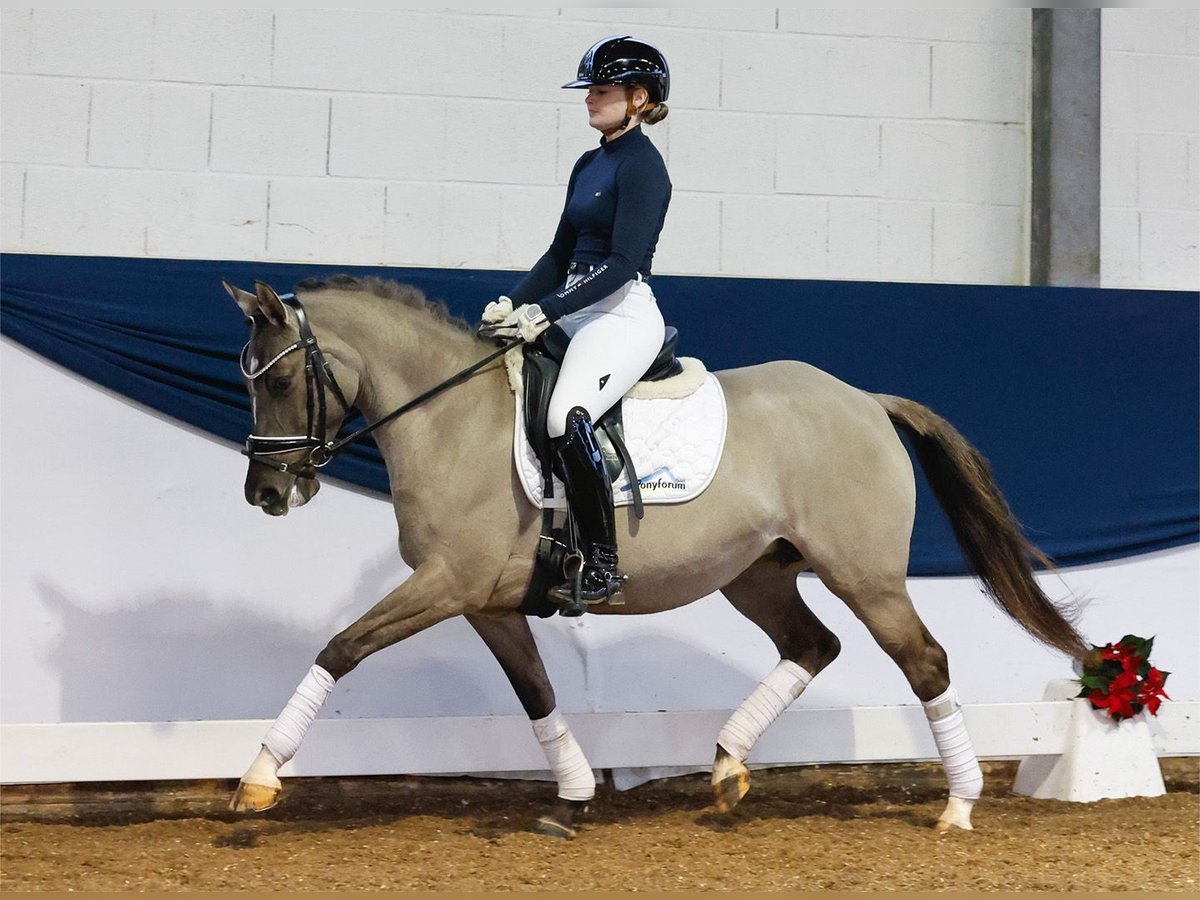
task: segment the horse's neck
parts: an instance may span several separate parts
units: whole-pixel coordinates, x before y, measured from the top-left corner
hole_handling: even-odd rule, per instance
[[[398,327],[368,327],[357,341],[361,362],[363,381],[361,388],[360,407],[364,414],[377,418],[388,413],[394,408],[436,386],[476,361],[482,355],[474,338],[428,316],[409,310]]]
[[[352,350],[360,380],[354,403],[368,422],[375,422],[480,360],[493,348],[465,331],[421,309],[402,306],[385,298],[356,297],[353,303],[343,303],[335,314],[331,303],[329,315],[340,341]],[[401,447],[404,454],[403,473],[416,475],[454,450],[446,444],[459,439],[459,424],[487,418],[492,407],[507,410],[501,362],[462,384],[444,391],[374,433],[395,484],[398,473],[393,469]]]
[[[459,534],[465,510],[478,509],[480,486],[491,484],[496,472],[510,472],[513,403],[503,362],[498,360],[465,381],[437,394],[372,433],[386,465],[400,534],[401,553],[414,568]],[[405,309],[395,315],[405,320],[399,327],[378,322],[359,327],[354,337],[355,355],[361,359],[361,382],[356,403],[368,422],[377,422],[408,402],[486,357],[492,346],[424,312]]]
[[[321,319],[335,335],[349,357],[346,361],[359,375],[359,389],[352,401],[369,420],[375,420],[441,382],[479,358],[479,342],[471,335],[419,308],[403,306],[397,301],[365,294],[330,298],[315,308]]]

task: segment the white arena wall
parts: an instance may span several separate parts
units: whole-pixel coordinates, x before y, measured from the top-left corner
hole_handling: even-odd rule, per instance
[[[669,274],[1023,285],[1027,279],[1029,10],[549,9],[541,12],[286,10],[2,9],[0,19],[0,248],[5,252],[509,269],[528,267],[549,242],[572,161],[594,142],[575,93],[558,90],[596,37],[628,30],[661,44],[673,64],[672,117],[649,132],[668,160],[676,191],[655,268]],[[0,352],[0,782],[235,777],[323,643],[409,572],[395,552],[395,525],[385,500],[330,483],[309,508],[271,521],[241,499],[244,459],[232,447],[145,411],[3,340]],[[533,622],[559,698],[593,764],[629,772],[708,763],[717,728],[777,659],[768,641],[716,595],[684,610],[644,617]],[[1103,10],[1102,280],[1109,287],[1195,290],[1199,285],[1197,10]],[[287,775],[540,770],[545,761],[499,668],[464,621],[450,621],[370,659],[340,684]],[[970,579],[912,579],[917,609],[947,650],[980,755],[1010,758],[1043,751],[1062,735],[1064,703],[1039,703],[1046,682],[1073,674],[993,610]],[[928,732],[904,680],[855,619],[811,578],[804,596],[843,640],[844,654],[764,739],[751,761],[775,763],[934,758]],[[1155,660],[1173,671],[1155,733],[1159,753],[1200,754],[1199,555],[1196,546],[1042,577],[1051,595],[1089,594],[1083,629],[1098,640],[1157,633]]]
[[[586,47],[600,36],[628,29],[662,45],[673,67],[672,115],[649,132],[668,161],[676,191],[655,264],[659,273],[1022,285],[1027,279],[1029,9],[949,10],[670,9],[626,7],[497,11],[262,9],[4,9],[0,14],[3,143],[0,154],[3,250],[23,252],[517,269],[530,266],[550,240],[571,165],[594,141],[576,92],[561,91]],[[1102,275],[1106,287],[1200,288],[1200,122],[1200,11],[1107,9],[1103,11]]]

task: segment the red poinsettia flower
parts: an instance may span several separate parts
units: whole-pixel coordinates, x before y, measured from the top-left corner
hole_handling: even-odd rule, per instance
[[[1110,693],[1129,692],[1138,684],[1138,678],[1136,672],[1123,671],[1112,679],[1109,689]]]
[[[1163,689],[1166,675],[1156,668],[1150,667],[1149,671],[1139,686],[1137,700],[1147,708],[1152,715],[1156,715],[1163,699],[1170,699]]]
[[[1118,662],[1124,671],[1137,673],[1146,659],[1138,654],[1132,646],[1121,641],[1115,644],[1109,644],[1100,650],[1099,656],[1101,660]]]
[[[1123,672],[1112,679],[1107,691],[1100,689],[1094,690],[1090,697],[1094,707],[1106,709],[1113,717],[1132,717],[1138,711],[1133,708],[1136,698],[1135,690],[1137,682],[1136,674]]]
[[[1118,642],[1095,648],[1084,661],[1080,697],[1087,697],[1095,709],[1102,710],[1115,720],[1131,717],[1146,709],[1155,716],[1163,699],[1170,699],[1163,689],[1168,674],[1150,665],[1149,658],[1154,638],[1147,639],[1132,635],[1127,635]]]
[[[1092,691],[1088,698],[1095,709],[1107,712],[1111,716],[1121,717],[1122,712],[1122,701],[1120,697],[1109,694],[1099,689]]]

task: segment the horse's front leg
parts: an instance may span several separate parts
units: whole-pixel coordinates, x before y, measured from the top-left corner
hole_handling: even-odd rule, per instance
[[[574,818],[594,797],[596,783],[592,769],[562,716],[557,710],[555,696],[527,620],[522,614],[514,612],[499,616],[467,616],[468,620],[495,656],[509,679],[526,713],[558,784],[558,798],[551,810],[539,819],[535,827],[539,833],[569,839],[575,837]]]
[[[332,639],[321,653],[265,736],[259,753],[241,780],[229,807],[235,811],[262,811],[275,805],[282,789],[278,769],[294,756],[307,731],[331,693],[334,683],[369,655],[463,611],[470,590],[454,582],[450,576],[451,569],[443,560],[435,559],[423,564],[405,581],[359,619]]]

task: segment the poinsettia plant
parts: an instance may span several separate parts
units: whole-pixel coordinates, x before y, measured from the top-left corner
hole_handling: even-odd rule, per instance
[[[1093,708],[1105,711],[1115,721],[1134,716],[1145,709],[1155,716],[1163,699],[1170,699],[1163,688],[1169,673],[1158,669],[1151,664],[1149,658],[1154,638],[1143,638],[1133,635],[1125,635],[1120,641],[1100,647],[1096,645],[1083,661],[1081,690],[1077,697],[1089,699]]]

